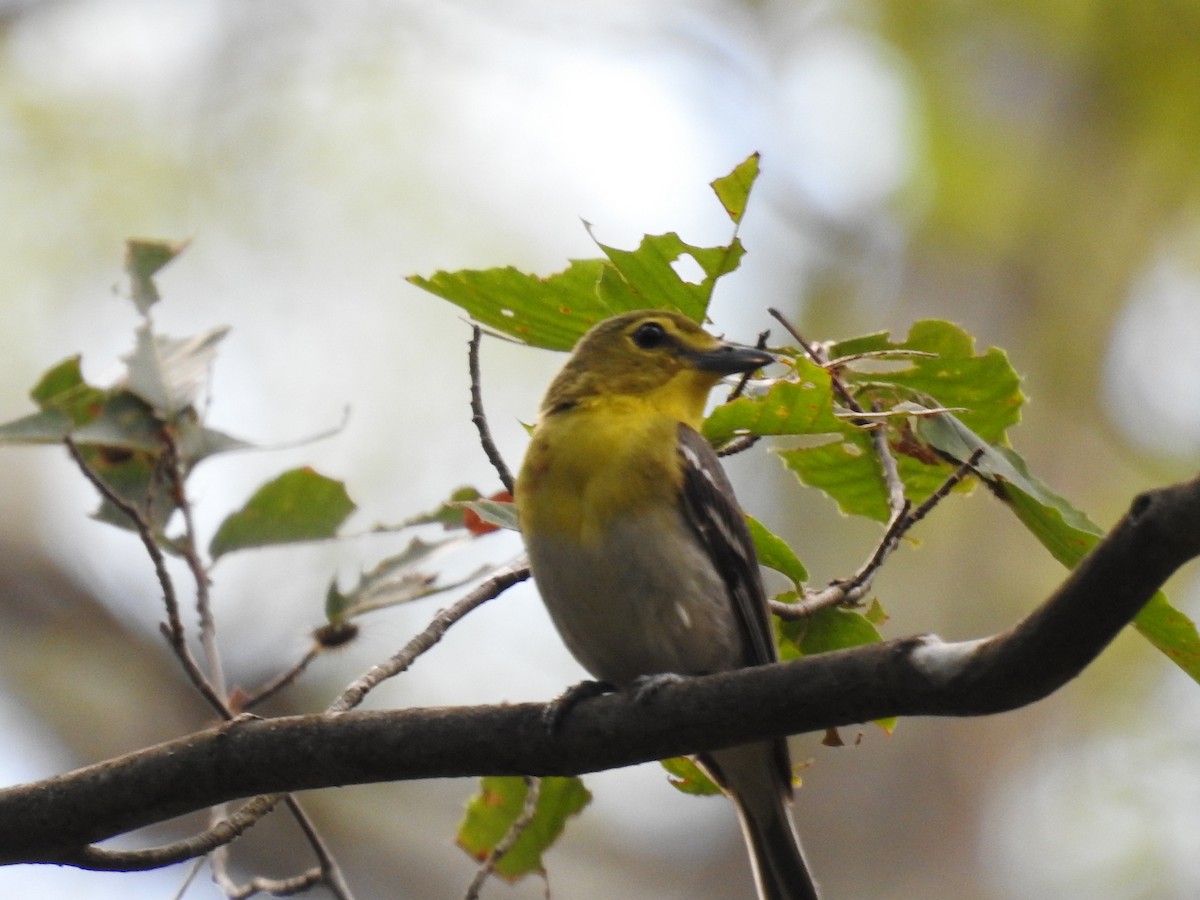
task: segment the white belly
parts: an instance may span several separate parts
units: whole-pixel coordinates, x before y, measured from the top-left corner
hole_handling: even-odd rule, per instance
[[[664,673],[703,674],[739,667],[745,663],[740,626],[722,580],[678,513],[672,511],[675,521],[643,517],[611,530],[606,546],[570,547],[552,536],[526,540],[535,580],[558,631],[577,660],[596,678],[623,686],[639,676]]]

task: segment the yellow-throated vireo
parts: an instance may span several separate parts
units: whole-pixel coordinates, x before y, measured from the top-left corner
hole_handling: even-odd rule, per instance
[[[710,390],[725,376],[753,371],[773,361],[768,353],[718,340],[682,314],[638,310],[603,321],[586,334],[548,390],[517,483],[515,500],[535,582],[556,626],[570,651],[593,676],[620,688],[656,674],[698,675],[773,662],[777,657],[761,575],[746,521],[713,449],[698,432]],[[782,738],[706,753],[697,760],[736,804],[762,900],[806,900],[817,897],[786,809],[791,795],[791,768],[786,742]]]

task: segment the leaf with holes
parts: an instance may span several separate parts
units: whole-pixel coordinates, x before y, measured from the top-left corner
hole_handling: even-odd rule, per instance
[[[580,779],[573,777],[547,777],[541,779],[534,815],[509,849],[496,863],[494,872],[512,882],[528,874],[543,872],[542,854],[557,840],[569,818],[581,811],[592,798]],[[481,779],[480,792],[468,802],[466,814],[460,825],[457,840],[460,847],[478,861],[483,861],[507,835],[524,810],[528,788],[523,778],[490,776]]]

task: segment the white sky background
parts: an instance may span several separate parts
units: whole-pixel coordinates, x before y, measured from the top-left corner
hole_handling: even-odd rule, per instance
[[[207,531],[266,478],[301,463],[347,481],[363,528],[433,507],[460,483],[489,488],[495,479],[474,439],[466,404],[465,327],[456,309],[403,283],[405,274],[509,264],[544,273],[596,252],[580,220],[589,221],[604,242],[630,247],[644,233],[677,230],[697,244],[728,241],[728,222],[706,185],[755,150],[763,151],[763,173],[741,236],[751,251],[741,270],[719,288],[712,312],[718,328],[745,340],[769,325],[766,306],[797,310],[808,270],[822,258],[829,228],[861,230],[886,269],[902,240],[888,206],[913,164],[911,101],[899,61],[854,22],[855,6],[785,3],[756,18],[753,6],[710,2],[507,2],[285,3],[94,0],[56,3],[21,17],[0,48],[0,203],[0,272],[6,327],[0,334],[0,420],[25,414],[24,391],[47,366],[81,349],[88,378],[102,381],[131,345],[136,316],[108,287],[118,280],[122,241],[129,236],[193,238],[193,246],[159,278],[166,301],[153,313],[161,331],[177,337],[229,323],[213,382],[211,425],[269,446],[323,431],[352,413],[342,434],[311,446],[207,462],[194,479],[200,526]],[[215,570],[219,618],[234,679],[255,682],[301,653],[331,571],[344,577],[401,545],[377,540],[231,557]],[[582,675],[555,638],[530,590],[497,610],[485,609],[394,688],[381,689],[372,702],[470,703],[547,698]],[[50,450],[0,467],[0,491],[32,516],[24,540],[70,549],[63,561],[148,632],[161,614],[149,570],[127,536],[83,518],[95,503],[88,487]],[[502,451],[515,466],[542,389],[562,357],[491,342],[484,346],[484,395]],[[620,824],[613,832],[633,846],[663,832],[664,817],[689,817],[697,842],[727,842],[729,824],[722,811],[657,792],[649,804],[629,805],[647,779],[645,769],[609,780],[596,805]],[[48,897],[90,896],[169,896],[180,881],[176,872],[129,881],[46,869],[0,869],[0,895]],[[433,611],[426,603],[370,621],[359,656],[337,662],[346,678],[396,649]],[[0,753],[0,780],[31,778],[24,743],[9,741]],[[19,709],[0,706],[5,732],[27,728]],[[501,537],[482,551],[497,562],[517,549]]]

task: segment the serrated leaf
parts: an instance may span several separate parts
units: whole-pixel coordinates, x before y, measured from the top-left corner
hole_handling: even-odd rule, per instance
[[[943,452],[958,460],[966,460],[977,450],[983,452],[975,467],[997,488],[997,495],[1053,557],[1068,568],[1074,568],[1102,537],[1104,531],[1086,515],[1031,474],[1024,460],[1010,448],[989,445],[954,416],[945,415],[919,420],[915,428],[919,435]],[[1192,620],[1171,605],[1161,590],[1155,594],[1133,621],[1134,628],[1194,680],[1200,682],[1200,633]]]
[[[218,327],[191,338],[177,339],[154,334],[148,322],[137,328],[135,349],[123,358],[128,367],[126,383],[129,390],[143,399],[169,421],[188,409],[194,408],[208,382],[217,345],[229,331],[227,326]]]
[[[616,314],[596,293],[602,271],[609,265],[603,259],[572,260],[566,270],[544,277],[523,273],[512,267],[483,270],[438,271],[429,278],[414,275],[407,277],[409,282],[459,306],[478,322],[533,346],[556,350],[569,350],[591,326]]]
[[[568,818],[577,814],[590,802],[591,796],[579,778],[547,777],[541,779],[535,814],[508,852],[496,862],[495,873],[512,882],[528,874],[544,872],[542,855],[561,834]],[[527,788],[523,778],[489,776],[481,779],[480,793],[471,798],[457,836],[458,845],[478,862],[484,860],[505,836],[523,812]]]
[[[859,515],[885,522],[888,516],[887,493],[869,436],[855,430],[844,434],[841,439],[815,446],[776,451],[788,469],[797,475],[803,483],[821,490],[833,498],[842,512],[847,515]]]
[[[640,308],[673,309],[703,322],[716,280],[737,268],[745,249],[735,236],[727,246],[701,247],[685,243],[676,233],[646,236],[635,250],[625,250],[598,244],[608,259],[573,260],[564,271],[543,277],[505,267],[486,270],[439,271],[428,277],[410,275],[407,281],[463,308],[478,322],[533,346],[568,351],[592,325],[622,312]],[[738,188],[732,180],[720,179],[718,197],[740,211],[750,185]],[[704,276],[697,284],[682,277],[676,269],[686,255],[700,268]],[[740,167],[734,174],[743,179],[749,177],[750,167]]]
[[[798,591],[802,590],[803,584],[809,577],[805,568],[786,541],[774,534],[755,518],[747,515],[746,519],[760,564],[779,572],[791,580]]]
[[[892,350],[917,351],[934,355],[912,358],[906,367],[880,375],[843,370],[843,378],[850,383],[876,382],[930,398],[940,407],[964,409],[959,415],[970,428],[989,442],[1001,441],[1007,430],[1018,422],[1024,397],[1020,390],[1020,379],[1002,350],[991,348],[982,354],[976,353],[973,338],[955,324],[939,320],[922,320],[914,323],[903,342],[891,342],[885,333],[836,344],[829,351],[835,357],[870,351]]]
[[[659,761],[667,772],[671,786],[682,793],[697,796],[705,796],[720,795],[722,791],[703,770],[692,759],[685,757],[675,757]]]
[[[130,239],[126,243],[125,269],[130,278],[132,299],[139,312],[146,316],[151,306],[158,302],[160,298],[153,276],[186,248],[189,242],[170,242],[158,240]]]
[[[847,427],[833,415],[833,401],[829,375],[821,367],[801,359],[796,361],[800,381],[779,381],[764,394],[754,397],[742,397],[716,407],[703,423],[702,432],[717,447],[740,435],[796,435],[840,433]]]
[[[730,174],[714,180],[710,185],[732,221],[736,224],[740,224],[752,187],[759,173],[760,154],[756,151],[736,167]]]
[[[598,243],[619,278],[602,280],[599,287],[599,295],[615,313],[645,308],[675,310],[700,323],[704,320],[716,280],[736,269],[745,250],[736,238],[729,245],[715,248],[703,248],[688,244],[674,232],[661,235],[646,235],[636,250],[627,251]],[[704,277],[698,284],[684,280],[674,265],[685,255],[695,261],[704,273]]]
[[[348,495],[342,482],[325,477],[307,467],[286,472],[258,489],[242,509],[225,518],[211,542],[210,552],[214,560],[232,551],[256,547],[325,539],[335,536],[339,528],[356,507]]]

